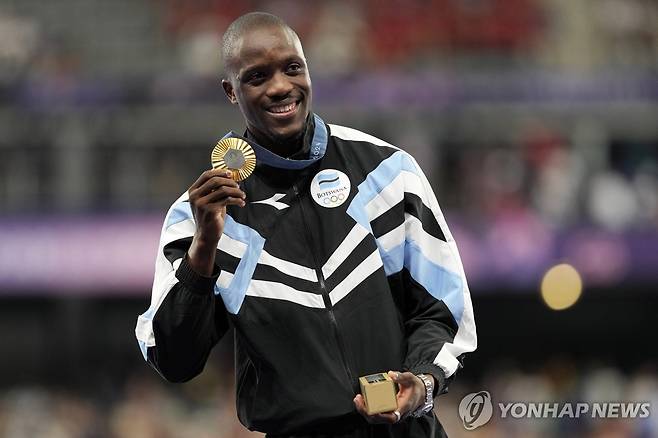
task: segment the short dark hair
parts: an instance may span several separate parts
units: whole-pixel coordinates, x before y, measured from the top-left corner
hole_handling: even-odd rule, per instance
[[[277,26],[290,32],[297,38],[297,34],[286,22],[276,15],[264,12],[250,12],[239,17],[230,24],[224,34],[222,40],[221,54],[224,65],[225,74],[228,74],[234,56],[234,52],[237,41],[248,31],[255,28],[271,26]]]

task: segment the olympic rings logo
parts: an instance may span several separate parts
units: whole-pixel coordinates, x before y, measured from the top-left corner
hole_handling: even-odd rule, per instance
[[[325,205],[330,205],[335,204],[340,202],[341,204],[345,199],[345,194],[341,193],[338,194],[323,198],[322,203]]]

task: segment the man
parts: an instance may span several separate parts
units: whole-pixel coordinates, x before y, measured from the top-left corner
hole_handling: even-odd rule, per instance
[[[408,437],[443,436],[443,431],[432,411],[432,397],[444,393],[464,354],[477,348],[472,306],[457,249],[430,186],[416,162],[408,154],[376,138],[352,129],[328,124],[311,112],[312,86],[301,44],[295,32],[276,16],[254,12],[238,18],[224,34],[222,51],[227,73],[222,85],[231,103],[238,105],[246,124],[245,137],[256,151],[257,168],[240,186],[223,170],[208,170],[173,204],[165,219],[159,248],[151,306],[138,320],[136,334],[145,359],[168,381],[186,381],[200,373],[213,346],[232,326],[235,335],[238,419],[247,427],[274,436],[356,436]],[[358,377],[387,370],[399,386],[396,411],[368,416],[359,390]]]

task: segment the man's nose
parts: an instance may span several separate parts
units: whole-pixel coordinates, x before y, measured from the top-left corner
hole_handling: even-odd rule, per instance
[[[278,72],[272,76],[267,91],[268,96],[273,98],[277,97],[281,97],[285,96],[292,91],[293,86],[288,77],[282,72]]]

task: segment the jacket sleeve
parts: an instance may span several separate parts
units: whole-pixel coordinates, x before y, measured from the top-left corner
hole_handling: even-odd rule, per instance
[[[446,392],[448,383],[461,366],[464,354],[476,350],[477,340],[472,304],[466,279],[455,241],[449,230],[436,198],[424,174],[413,158],[407,155],[404,183],[405,218],[404,223],[404,266],[401,277],[405,297],[402,311],[407,339],[407,353],[403,367],[417,374],[426,373],[432,374],[436,380],[435,395]]]
[[[146,312],[138,317],[135,333],[144,359],[166,379],[173,382],[187,381],[201,372],[212,348],[229,328],[223,301],[215,298],[214,287],[220,272],[216,265],[212,277],[199,276],[187,263],[186,254],[195,231],[195,227],[186,193],[170,209],[165,219],[159,244],[150,307]]]

